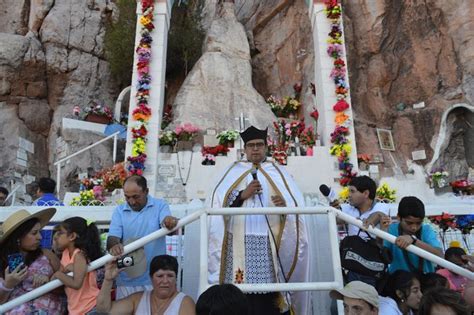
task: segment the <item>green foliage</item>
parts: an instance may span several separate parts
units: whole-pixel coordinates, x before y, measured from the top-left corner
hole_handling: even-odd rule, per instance
[[[203,4],[203,0],[189,0],[187,1],[175,1],[172,11],[170,29],[168,35],[167,68],[167,76],[174,77],[181,77],[186,75],[202,54],[202,45],[205,35],[200,25],[200,18]],[[112,74],[122,88],[130,85],[132,76],[136,21],[136,0],[117,0],[117,6],[119,10],[119,16],[117,21],[109,21],[106,26],[105,43],[105,47],[106,57],[110,65]]]
[[[117,21],[109,21],[106,26],[105,43],[104,41],[106,57],[110,65],[112,74],[122,88],[130,85],[131,81],[133,66],[134,47],[136,23],[136,12],[137,4],[136,0],[117,0],[117,6],[119,10],[119,16]]]
[[[167,67],[167,76],[172,77],[186,75],[201,56],[202,52],[202,46],[205,35],[200,25],[200,19],[203,2],[202,0],[190,0],[188,1],[175,1],[172,11],[171,24],[168,36]]]

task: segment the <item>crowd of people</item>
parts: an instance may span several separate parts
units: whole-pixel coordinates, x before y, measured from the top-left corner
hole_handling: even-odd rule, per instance
[[[2,223],[0,238],[0,305],[55,279],[60,280],[64,286],[14,308],[5,314],[163,314],[170,315],[311,314],[310,294],[306,292],[256,292],[242,293],[234,284],[248,283],[255,284],[298,282],[308,282],[310,278],[310,261],[311,247],[306,219],[296,214],[264,215],[211,216],[209,224],[209,283],[214,284],[195,301],[177,289],[178,260],[166,254],[165,238],[158,239],[131,253],[124,256],[124,246],[163,227],[171,231],[177,226],[178,218],[172,216],[167,203],[150,195],[145,177],[133,175],[126,179],[123,188],[126,202],[115,209],[112,216],[105,250],[115,257],[104,268],[87,273],[89,263],[103,255],[97,225],[80,217],[73,217],[60,222],[54,229],[52,250],[41,248],[41,229],[50,222],[56,211],[53,207],[32,214],[25,210],[17,210]],[[394,223],[386,205],[375,201],[376,183],[366,175],[353,178],[349,184],[350,196],[348,204],[331,203],[346,214],[363,221],[365,226],[379,227],[396,237],[395,244],[377,239],[374,235],[362,233],[358,227],[349,224],[347,231],[348,236],[360,237],[363,242],[374,242],[380,246],[381,252],[389,253],[390,261],[382,265],[382,272],[364,273],[359,269],[343,268],[345,288],[329,292],[333,300],[342,300],[345,314],[469,314],[474,306],[474,282],[447,269],[437,269],[434,264],[407,251],[407,247],[416,246],[466,269],[473,270],[474,257],[467,255],[461,247],[449,248],[444,254],[431,226],[422,223],[425,216],[424,203],[416,197],[408,196],[401,199],[398,208],[397,219]],[[218,179],[208,200],[210,207],[296,207],[304,205],[303,195],[290,175],[282,168],[266,159],[267,131],[251,127],[241,133],[247,160],[234,162]],[[55,185],[53,180],[46,178],[39,181],[36,205],[47,206],[51,203],[62,204],[54,195]],[[9,191],[0,190],[0,203],[4,202]]]

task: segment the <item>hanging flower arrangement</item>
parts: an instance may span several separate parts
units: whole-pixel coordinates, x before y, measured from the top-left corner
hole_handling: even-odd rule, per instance
[[[146,152],[146,146],[148,130],[147,124],[151,116],[151,109],[148,104],[151,85],[150,67],[151,53],[151,46],[152,40],[151,33],[154,28],[153,22],[154,0],[142,0],[141,7],[142,16],[140,19],[140,31],[141,37],[136,51],[138,58],[137,65],[136,63],[138,80],[137,91],[135,96],[136,100],[136,107],[132,113],[132,118],[137,124],[131,129],[132,139],[132,150],[131,155],[127,158],[128,164],[127,168],[130,174],[142,175],[145,168],[145,162],[147,157]]]
[[[350,108],[349,103],[344,99],[347,97],[349,88],[346,81],[347,73],[345,62],[343,61],[344,49],[342,37],[343,35],[342,31],[341,18],[342,9],[337,0],[325,0],[325,10],[326,16],[331,22],[331,30],[329,34],[327,52],[330,57],[334,59],[333,66],[330,76],[335,85],[335,93],[338,101],[334,104],[333,109],[335,112],[335,120],[336,126],[334,131],[331,135],[331,140],[332,146],[329,153],[336,156],[338,160],[338,167],[341,172],[339,182],[341,186],[347,186],[352,178],[357,175],[352,170],[354,166],[350,162],[350,153],[352,149],[350,142],[348,138],[349,132],[349,128],[343,124],[348,122],[350,117],[344,112]]]

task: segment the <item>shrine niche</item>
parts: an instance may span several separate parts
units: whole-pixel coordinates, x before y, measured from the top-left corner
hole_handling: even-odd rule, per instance
[[[471,106],[467,105],[456,105],[446,111],[442,118],[440,133],[438,141],[438,146],[433,159],[433,163],[430,170],[442,170],[448,172],[447,181],[450,182],[458,180],[467,179],[474,169],[474,107]]]

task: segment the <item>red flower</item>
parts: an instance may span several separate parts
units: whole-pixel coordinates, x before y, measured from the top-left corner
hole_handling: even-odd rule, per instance
[[[343,99],[341,100],[340,100],[333,106],[333,110],[337,112],[341,112],[349,108],[349,104]]]
[[[313,109],[315,110],[311,112],[310,115],[313,119],[317,121],[319,117],[319,113],[317,109]]]

